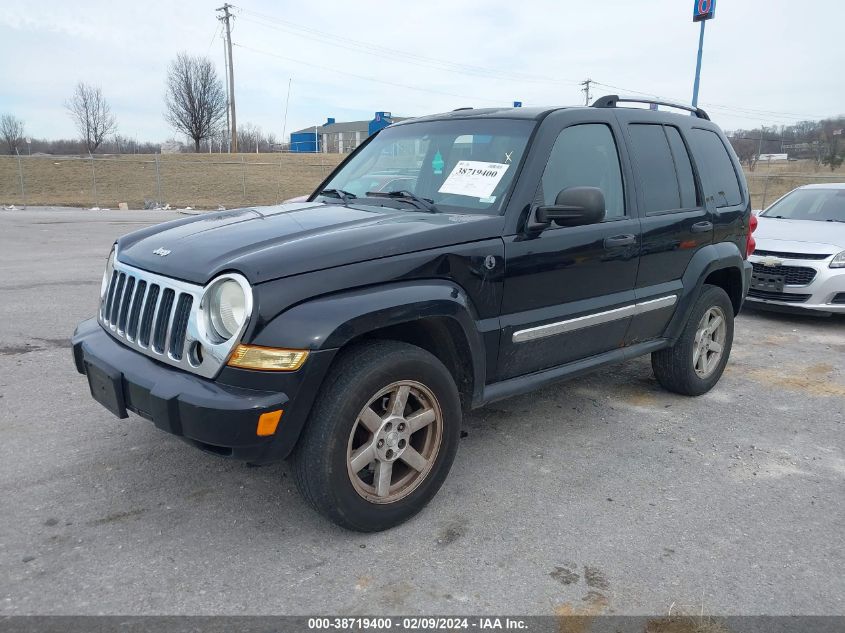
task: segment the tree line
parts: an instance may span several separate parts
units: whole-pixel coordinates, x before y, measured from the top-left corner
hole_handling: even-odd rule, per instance
[[[845,163],[845,116],[816,121],[802,121],[789,126],[760,127],[746,130],[742,129],[728,133],[728,137],[738,158],[753,171],[759,159],[760,154],[787,154],[789,158],[814,160],[818,166],[826,166],[832,171]]]
[[[164,118],[174,131],[193,140],[193,151],[228,151],[229,142],[227,124],[228,103],[225,90],[212,61],[208,57],[191,55],[182,52],[169,65],[165,85]],[[79,81],[72,94],[63,104],[77,131],[79,138],[51,140],[26,137],[25,122],[10,112],[0,116],[0,136],[9,154],[24,154],[38,152],[53,154],[84,153],[157,153],[161,144],[134,140],[118,133],[117,119],[99,86]],[[237,131],[240,151],[268,152],[280,148],[274,135],[264,133],[259,126],[246,123]],[[179,142],[167,144],[175,151],[181,151],[185,148]]]

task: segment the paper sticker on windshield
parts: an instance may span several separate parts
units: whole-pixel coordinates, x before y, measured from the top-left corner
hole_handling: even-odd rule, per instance
[[[457,163],[438,191],[439,193],[452,194],[481,198],[486,198],[492,195],[493,191],[511,165],[504,164],[462,160]]]

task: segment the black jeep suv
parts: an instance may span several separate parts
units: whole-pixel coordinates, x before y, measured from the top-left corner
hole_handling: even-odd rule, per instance
[[[93,397],[120,418],[132,411],[200,448],[224,456],[260,463],[291,457],[299,489],[318,511],[346,528],[372,532],[393,526],[417,513],[443,484],[459,444],[462,411],[639,355],[650,354],[656,379],[670,391],[701,395],[718,382],[730,355],[735,320],[749,286],[752,219],[745,177],[723,134],[699,108],[684,114],[618,105],[627,101],[611,95],[586,108],[467,109],[405,121],[382,130],[349,156],[305,202],[209,213],[140,230],[118,239],[107,261],[98,316],[79,325],[72,341],[76,368],[87,377]],[[379,187],[385,173],[397,173],[395,189]]]

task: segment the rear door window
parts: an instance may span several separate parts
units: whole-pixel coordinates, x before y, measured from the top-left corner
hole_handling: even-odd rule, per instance
[[[631,124],[629,128],[633,153],[642,190],[643,210],[646,214],[682,209],[681,197],[672,154],[663,126],[652,124]]]
[[[694,157],[703,181],[704,193],[709,197],[713,197],[717,208],[722,207],[736,206],[742,204],[742,197],[736,173],[726,148],[719,136],[713,131],[694,127],[689,136]]]
[[[665,130],[672,153],[677,175],[680,190],[681,204],[683,209],[694,208],[698,206],[698,202],[694,177],[689,155],[686,147],[677,128],[666,125]]]

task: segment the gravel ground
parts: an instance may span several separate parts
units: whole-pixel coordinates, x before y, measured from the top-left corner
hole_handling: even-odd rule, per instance
[[[0,570],[0,614],[396,614],[560,613],[661,614],[670,608],[718,614],[845,614],[844,487],[845,319],[798,317],[747,311],[738,319],[733,359],[717,389],[695,400],[661,391],[645,358],[481,409],[465,418],[466,435],[447,483],[427,509],[407,524],[382,534],[364,535],[338,530],[311,511],[296,493],[287,463],[258,468],[204,454],[136,417],[118,421],[90,398],[85,379],[74,371],[68,340],[77,322],[94,314],[105,256],[115,236],[177,215],[163,212],[101,212],[31,208],[25,211],[0,211],[0,297]]]

